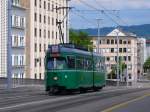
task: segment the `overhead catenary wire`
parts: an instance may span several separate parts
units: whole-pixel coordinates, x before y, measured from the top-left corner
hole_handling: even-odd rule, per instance
[[[96,23],[92,21],[91,21],[81,14],[78,13],[71,10],[72,13],[78,16],[82,19],[84,20],[89,24],[93,26],[94,25],[95,27]]]
[[[113,16],[114,16],[121,21],[120,22],[122,22],[123,24],[128,25],[128,23],[121,18],[120,16],[113,14]],[[96,4],[98,4],[98,6],[102,7],[104,10],[107,11],[109,14],[112,14],[109,11],[107,11],[109,9],[105,8],[102,4],[99,3],[97,0],[94,0],[96,2]],[[120,11],[120,10],[116,10],[116,11]],[[114,10],[115,11],[115,10]]]
[[[83,0],[78,0],[79,2],[87,6],[92,9],[99,11],[100,10],[99,9],[92,5],[88,3]],[[106,16],[118,26],[120,26],[120,24],[118,22],[105,12],[105,10],[104,10],[100,11],[100,12]]]

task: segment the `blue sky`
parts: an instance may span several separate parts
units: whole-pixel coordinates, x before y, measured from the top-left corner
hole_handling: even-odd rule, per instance
[[[101,27],[112,26],[118,26],[111,20],[114,20],[121,25],[133,25],[146,24],[150,24],[150,0],[71,0],[70,2],[70,6],[73,7],[72,11],[70,11],[70,27],[78,29],[79,28],[93,28],[97,27],[97,24],[96,19],[98,18],[103,19],[101,22]],[[97,9],[100,10],[108,10],[104,12],[106,13],[99,12],[101,11],[96,11]],[[96,10],[94,11],[86,11],[88,10]],[[79,1],[83,1],[83,3],[81,2]],[[88,4],[90,6],[87,6]],[[87,5],[85,5],[86,3]],[[114,11],[115,10],[117,11]]]

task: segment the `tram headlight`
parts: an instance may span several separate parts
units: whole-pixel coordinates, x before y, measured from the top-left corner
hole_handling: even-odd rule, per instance
[[[58,80],[58,77],[53,77],[53,80]]]

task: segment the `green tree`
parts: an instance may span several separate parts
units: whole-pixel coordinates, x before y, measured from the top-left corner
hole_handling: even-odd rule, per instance
[[[70,43],[77,44],[75,45],[83,46],[87,48],[91,51],[93,50],[93,44],[91,40],[91,38],[89,38],[87,33],[81,31],[79,32],[75,32],[75,31],[71,29],[69,35],[70,33]]]
[[[143,67],[145,72],[150,72],[150,57],[149,57],[144,64],[144,66]]]
[[[108,75],[108,78],[115,79],[117,78],[117,73],[116,75],[117,71],[117,65],[113,65],[115,66],[112,66],[111,71]],[[126,69],[126,65],[123,61],[122,57],[119,57],[119,74],[122,75],[121,73],[124,73],[122,72]]]

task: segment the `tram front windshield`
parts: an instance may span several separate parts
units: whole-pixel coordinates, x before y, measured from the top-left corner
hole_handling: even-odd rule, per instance
[[[47,66],[48,71],[49,70],[58,69],[65,69],[66,67],[66,62],[65,58],[50,58],[48,61]]]

